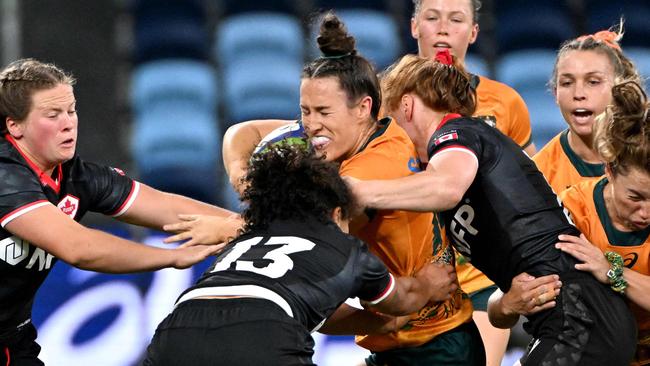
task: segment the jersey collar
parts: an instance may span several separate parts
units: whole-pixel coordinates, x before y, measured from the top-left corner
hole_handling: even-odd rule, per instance
[[[11,135],[5,134],[5,139],[9,141],[19,153],[28,165],[37,175],[42,185],[48,186],[52,189],[58,194],[60,190],[60,186],[62,178],[62,168],[60,163],[54,169],[58,178],[54,179],[49,175],[44,172],[21,150],[17,143]]]
[[[560,144],[565,154],[581,177],[599,177],[604,175],[605,173],[604,169],[605,165],[604,163],[590,163],[586,162],[579,157],[573,150],[570,145],[568,139],[568,129],[562,132],[560,136]]]
[[[447,113],[442,119],[440,123],[436,129],[436,131],[440,130],[448,121],[458,118],[463,117],[459,114],[455,113]]]

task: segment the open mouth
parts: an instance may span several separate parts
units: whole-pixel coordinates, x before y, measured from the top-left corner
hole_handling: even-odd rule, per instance
[[[581,109],[576,109],[572,111],[572,115],[574,118],[578,123],[584,123],[588,121],[594,115],[593,111],[585,109],[579,108]]]
[[[323,149],[328,145],[331,140],[330,138],[323,136],[315,136],[310,139],[311,144],[315,150],[321,150]]]
[[[64,140],[61,144],[62,145],[66,147],[70,147],[75,145],[75,139],[72,138]]]
[[[437,49],[450,49],[451,47],[451,45],[447,43],[443,42],[438,42],[434,44],[433,47]]]

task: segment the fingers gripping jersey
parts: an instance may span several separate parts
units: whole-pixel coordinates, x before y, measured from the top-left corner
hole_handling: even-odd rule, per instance
[[[40,206],[52,204],[60,208],[63,213],[78,221],[89,211],[93,211],[116,216],[124,212],[129,206],[137,193],[138,184],[127,177],[120,170],[85,162],[76,156],[69,161],[55,168],[53,177],[45,175],[36,165],[26,158],[9,138],[0,139],[0,221],[2,227],[0,231],[0,310],[0,331],[14,327],[30,318],[33,299],[37,290],[46,277],[56,259],[52,255],[12,234],[3,228],[14,219]]]
[[[441,213],[447,228],[447,235],[453,242],[457,250],[506,292],[510,288],[511,278],[524,271],[536,276],[569,270],[568,258],[553,246],[558,233],[575,231],[558,202],[556,197],[542,175],[520,147],[506,136],[475,118],[446,118],[431,137],[428,147],[429,159],[451,148],[464,150],[476,157],[479,165],[476,177],[462,199],[455,208]]]
[[[378,302],[390,294],[394,286],[392,277],[378,258],[370,253],[363,242],[342,232],[334,223],[323,224],[311,219],[305,221],[276,221],[265,231],[246,234],[238,238],[219,254],[215,262],[189,291],[199,288],[214,287],[224,287],[230,289],[229,295],[255,295],[239,291],[252,288],[261,293],[268,289],[278,295],[274,301],[309,330],[313,330],[327,318],[346,298],[358,296],[362,300]]]

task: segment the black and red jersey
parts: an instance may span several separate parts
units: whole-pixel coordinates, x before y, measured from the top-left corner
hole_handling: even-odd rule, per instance
[[[29,321],[35,293],[45,279],[56,260],[54,256],[5,230],[5,226],[14,219],[32,210],[45,205],[54,205],[71,218],[78,222],[89,211],[115,216],[119,216],[127,210],[137,195],[139,184],[126,176],[121,170],[85,162],[77,156],[55,168],[51,176],[45,174],[21,152],[13,139],[8,135],[0,139],[0,330],[1,334]],[[47,226],[47,221],[39,224]]]
[[[504,291],[509,289],[513,277],[522,272],[536,276],[573,271],[574,260],[554,247],[559,233],[577,233],[552,190],[531,159],[509,138],[480,120],[472,118],[462,118],[458,115],[449,115],[442,122],[429,141],[428,150],[429,159],[450,150],[463,151],[475,157],[479,166],[476,177],[460,202],[452,209],[442,213],[448,235],[459,252],[469,259],[473,265],[484,273]]]

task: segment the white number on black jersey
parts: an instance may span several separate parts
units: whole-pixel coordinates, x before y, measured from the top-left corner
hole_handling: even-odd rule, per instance
[[[212,271],[212,273],[229,269],[234,262],[235,264],[234,269],[240,271],[249,271],[272,278],[279,278],[285,275],[287,271],[293,269],[293,261],[288,254],[314,249],[315,243],[302,238],[290,236],[281,236],[277,237],[272,237],[262,245],[283,245],[266,253],[262,258],[272,261],[266,267],[256,267],[253,261],[243,260],[238,260],[242,255],[251,249],[254,245],[258,245],[262,241],[263,237],[257,237],[249,239],[236,243],[230,253],[229,253],[217,263]]]

